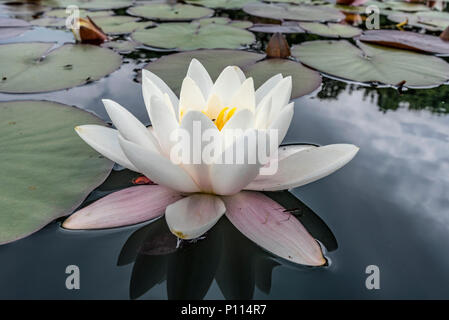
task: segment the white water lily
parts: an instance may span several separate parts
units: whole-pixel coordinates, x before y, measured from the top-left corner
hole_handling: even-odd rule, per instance
[[[133,187],[114,193],[75,213],[64,222],[64,227],[71,229],[84,229],[122,226],[151,219],[164,214],[170,230],[179,238],[192,239],[200,236],[209,230],[225,213],[233,224],[249,238],[264,248],[288,260],[307,265],[322,265],[324,260],[319,246],[296,219],[286,219],[281,207],[261,193],[241,190],[264,191],[274,191],[297,187],[329,175],[349,162],[359,150],[355,145],[339,144],[318,147],[306,145],[298,146],[280,147],[276,159],[278,170],[274,175],[259,175],[262,163],[226,164],[215,163],[207,164],[175,164],[169,156],[174,143],[170,138],[172,131],[182,128],[193,135],[194,123],[201,123],[201,130],[215,130],[218,135],[224,136],[232,129],[243,129],[243,137],[250,132],[259,132],[269,129],[277,129],[279,143],[284,138],[293,116],[294,103],[290,103],[292,80],[279,74],[272,77],[255,91],[252,77],[247,79],[241,69],[235,66],[226,67],[214,83],[201,63],[193,58],[182,84],[179,99],[161,78],[147,70],[143,70],[143,95],[152,126],[147,128],[127,110],[112,100],[102,100],[116,129],[93,125],[78,126],[76,130],[82,139],[100,153],[126,168],[143,174],[159,185]]]

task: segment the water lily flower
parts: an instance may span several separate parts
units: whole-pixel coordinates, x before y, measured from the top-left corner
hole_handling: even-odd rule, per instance
[[[76,212],[65,221],[63,227],[70,229],[89,229],[115,227],[146,221],[163,215],[172,233],[183,239],[197,238],[209,230],[224,215],[247,237],[265,249],[287,260],[306,265],[321,265],[325,262],[319,245],[296,218],[289,219],[290,213],[259,191],[276,191],[297,187],[317,180],[334,172],[350,161],[358,151],[358,147],[348,144],[337,144],[318,147],[307,145],[280,147],[275,158],[269,159],[276,162],[277,171],[272,175],[260,174],[261,168],[271,165],[260,161],[253,163],[222,163],[218,161],[210,163],[174,163],[171,150],[176,146],[171,134],[182,128],[193,140],[192,148],[199,147],[202,151],[209,146],[196,140],[195,130],[199,129],[203,133],[207,130],[220,137],[228,137],[228,133],[239,128],[243,134],[227,141],[225,150],[235,147],[251,134],[276,130],[279,143],[283,140],[293,117],[294,103],[290,103],[292,80],[279,74],[272,77],[256,90],[252,78],[246,78],[241,69],[235,66],[226,67],[214,83],[202,64],[194,58],[190,64],[182,85],[179,99],[162,79],[147,70],[143,70],[143,97],[153,127],[147,128],[125,108],[110,100],[103,100],[106,110],[116,129],[95,125],[84,125],[76,127],[76,131],[83,140],[100,153],[126,168],[143,174],[158,185],[132,187],[111,194]],[[245,157],[249,157],[250,149],[247,142],[243,150]],[[224,145],[220,139],[214,147]]]

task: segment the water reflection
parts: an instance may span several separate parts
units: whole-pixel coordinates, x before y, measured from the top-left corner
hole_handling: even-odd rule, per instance
[[[405,108],[409,110],[427,110],[433,113],[442,114],[449,114],[449,105],[445,103],[449,93],[449,86],[445,85],[430,89],[408,89],[405,91],[401,91],[394,88],[380,88],[363,86],[325,78],[323,80],[322,90],[317,95],[320,100],[338,100],[339,95],[345,92],[351,94],[356,91],[363,92],[362,101],[368,100],[372,103],[376,103],[380,111],[385,112],[389,110],[395,111],[401,108]]]
[[[206,295],[215,279],[221,292],[226,299],[251,299],[256,288],[265,293],[270,294],[272,272],[275,267],[282,265],[288,265],[299,271],[312,268],[296,265],[276,257],[265,251],[246,238],[226,219],[221,219],[218,224],[203,237],[196,241],[186,241],[178,242],[177,238],[170,233],[164,218],[155,221],[133,233],[128,239],[123,247],[118,260],[118,265],[122,266],[134,262],[130,283],[130,297],[135,300],[156,286],[165,282],[168,299],[203,299]],[[309,208],[289,192],[271,192],[266,195],[279,202],[297,218],[302,222],[312,235],[322,243],[326,250],[332,251],[338,248],[336,239],[326,224]]]

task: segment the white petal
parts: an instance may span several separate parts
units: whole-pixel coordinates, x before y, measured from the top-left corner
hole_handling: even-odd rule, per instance
[[[209,164],[205,161],[203,161],[203,150],[212,143],[212,146],[218,146],[221,141],[202,141],[202,138],[205,131],[215,134],[216,137],[220,137],[220,132],[212,121],[205,115],[201,112],[197,111],[189,111],[184,116],[181,123],[180,128],[185,130],[188,134],[190,150],[190,158],[188,163],[183,163],[183,166],[203,192],[211,192],[212,188],[209,173]],[[217,147],[216,150],[220,150]]]
[[[151,97],[155,96],[165,101],[167,109],[172,113],[176,115],[175,109],[171,100],[170,99],[169,95],[166,93],[162,93],[162,91],[151,81],[149,77],[143,77],[142,84],[142,91],[145,104],[148,113],[150,116],[151,98]]]
[[[120,145],[128,159],[133,163],[138,170],[154,182],[180,192],[198,192],[199,189],[190,176],[180,167],[171,162],[169,159],[157,153],[142,147],[119,136]]]
[[[138,171],[135,167],[127,158],[123,152],[120,146],[118,139],[118,130],[102,126],[96,125],[83,125],[81,126],[77,126],[75,129],[78,135],[88,144],[95,150],[111,160],[119,164],[124,167],[134,171]]]
[[[263,98],[259,104],[261,104],[267,99],[272,98],[272,104],[270,117],[272,118],[274,114],[275,115],[285,106],[289,103],[291,97],[292,85],[292,79],[290,75],[277,83],[277,85]]]
[[[110,194],[102,198],[74,213],[63,223],[63,227],[69,229],[100,229],[118,227],[136,224],[156,218],[163,215],[167,206],[182,198],[181,194],[168,188],[158,185],[143,185],[130,187]]]
[[[254,180],[259,173],[261,165],[257,158],[258,150],[258,140],[264,134],[266,139],[266,132],[259,132],[253,129],[249,129],[242,135],[237,137],[234,143],[223,152],[223,156],[220,163],[213,164],[210,169],[210,176],[212,183],[214,193],[221,195],[233,195],[241,190],[250,182]],[[226,155],[230,153],[234,155],[232,161],[226,161]],[[243,161],[237,161],[236,154],[243,158]],[[253,140],[251,144],[251,137],[257,139]]]
[[[196,110],[200,111],[204,109],[206,105],[206,103],[202,93],[200,89],[195,82],[189,77],[185,77],[182,84],[180,95],[179,110],[180,114],[184,114],[191,110]]]
[[[226,123],[221,130],[222,134],[226,134],[226,130],[242,129],[243,130],[254,128],[254,115],[251,111],[247,109],[242,109],[244,110],[237,111]]]
[[[277,130],[278,134],[278,145],[281,144],[289,128],[294,112],[294,103],[292,102],[281,110],[281,111],[276,117],[273,122],[269,125],[269,129],[272,129]]]
[[[325,264],[325,260],[323,256],[319,245],[298,220],[288,212],[279,204],[260,192],[241,192],[236,195],[229,197],[223,197],[227,210],[226,215],[233,225],[251,240],[263,248],[283,258],[296,263],[304,265],[319,266]]]
[[[213,82],[209,74],[203,65],[196,59],[192,59],[188,69],[187,74],[197,85],[200,89],[202,93],[204,98],[207,99],[212,88]]]
[[[153,73],[145,69],[142,69],[142,78],[147,78],[153,82],[159,89],[163,94],[168,94],[172,103],[174,110],[177,115],[178,112],[178,106],[179,102],[178,98],[174,92],[171,89],[163,80]]]
[[[170,140],[170,134],[178,128],[179,124],[175,117],[173,113],[167,111],[166,103],[156,96],[151,97],[151,106],[149,110],[150,117],[155,136],[156,136],[163,152],[167,156],[169,156],[171,148],[174,142]]]
[[[253,112],[255,112],[255,108],[256,104],[254,85],[253,78],[247,78],[243,83],[239,89],[235,94],[232,99],[230,105],[231,108],[236,107],[240,110],[243,109],[248,109]]]
[[[127,110],[117,103],[111,100],[103,99],[103,102],[106,110],[113,123],[123,137],[128,140],[148,149],[157,152],[159,152],[158,142],[148,129],[133,115]]]
[[[263,98],[280,82],[283,78],[281,74],[276,74],[270,78],[256,90],[255,94],[256,98],[256,105],[258,105]]]
[[[358,153],[359,148],[350,144],[334,144],[321,147],[309,148],[286,157],[278,162],[278,171],[273,175],[260,175],[245,188],[246,190],[273,191],[288,189],[301,186],[324,177],[334,172],[342,167],[350,161]]]
[[[184,239],[193,239],[202,235],[215,225],[216,223],[226,211],[223,201],[217,196],[205,194],[195,194],[177,201],[166,208],[165,217],[168,225],[172,233],[178,237]]]
[[[246,79],[246,77],[243,71],[237,66],[233,66],[233,67],[235,71],[238,75],[241,83],[243,83]]]
[[[271,121],[270,117],[271,111],[272,101],[272,97],[267,98],[269,99],[264,99],[258,106],[256,110],[255,124],[255,128],[260,129],[267,129]]]
[[[217,119],[218,116],[221,111],[224,107],[220,99],[217,94],[211,94],[207,102],[206,112],[208,117],[211,119]]]
[[[227,66],[221,73],[212,87],[211,94],[217,94],[219,97],[222,103],[226,106],[230,105],[232,97],[233,97],[240,87],[242,82],[240,73],[236,70],[240,70],[236,67],[232,66]]]

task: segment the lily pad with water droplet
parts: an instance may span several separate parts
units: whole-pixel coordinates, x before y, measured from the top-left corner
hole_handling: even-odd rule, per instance
[[[82,141],[73,130],[76,125],[88,123],[104,125],[103,121],[88,112],[72,107],[54,102],[44,101],[13,101],[11,102],[0,102],[0,144],[2,148],[0,155],[0,165],[2,169],[2,182],[0,188],[0,244],[7,243],[24,237],[40,229],[53,220],[72,212],[94,188],[101,184],[108,175],[113,165],[111,161],[101,156]]]
[[[358,43],[359,48],[344,40],[335,41],[313,41],[305,42],[292,48],[292,55],[305,64],[327,74],[345,79],[362,82],[375,82],[392,85],[396,85],[405,81],[405,86],[414,87],[437,86],[449,80],[449,64],[440,58],[403,50],[374,45]]]
[[[255,2],[257,3],[251,3],[245,6],[243,10],[250,15],[278,20],[312,21],[321,22],[333,21],[336,22],[343,20],[346,16],[338,10],[334,8],[326,6],[302,5],[292,5],[284,4],[280,5],[274,4],[261,3]]]
[[[133,0],[43,0],[40,4],[53,8],[67,8],[70,6],[75,6],[82,9],[102,10],[117,9],[129,7],[133,4]]]
[[[320,73],[308,68],[300,63],[286,59],[267,59],[244,67],[243,70],[247,77],[253,77],[256,88],[263,84],[268,79],[276,74],[281,73],[284,77],[288,76],[292,76],[292,100],[310,93],[320,87],[322,81]]]
[[[121,64],[121,56],[111,50],[91,45],[68,44],[52,49],[55,43],[35,42],[26,43],[0,44],[0,92],[13,93],[29,93],[44,92],[69,88],[97,80],[118,69]]]
[[[211,24],[207,24],[203,26],[196,21],[191,23],[164,23],[159,25],[154,28],[136,31],[132,35],[133,39],[146,45],[152,47],[180,51],[200,49],[211,49],[216,48],[235,49],[252,44],[255,40],[255,36],[249,31],[227,25]]]
[[[360,35],[363,31],[360,29],[349,25],[334,23],[330,23],[326,24],[311,22],[302,22],[298,25],[307,32],[310,33],[319,35],[324,37],[339,38],[351,38]]]
[[[420,51],[439,54],[449,54],[449,42],[444,41],[438,37],[430,35],[413,32],[393,30],[367,30],[358,38],[362,41],[382,45],[399,48]]]
[[[204,66],[209,73],[212,79],[215,80],[223,69],[227,66],[234,65],[241,67],[254,63],[264,58],[265,54],[234,50],[199,50],[195,51],[183,52],[164,56],[148,64],[144,68],[154,73],[163,79],[167,83],[169,87],[173,89],[175,93],[179,94],[182,82],[184,78],[191,60],[194,58],[198,59]]]
[[[208,17],[212,16],[215,13],[212,9],[190,5],[182,4],[176,4],[172,5],[158,2],[152,3],[150,2],[143,5],[139,5],[132,7],[127,10],[128,14],[135,16],[141,17],[152,20],[165,21],[186,21]]]
[[[235,10],[240,9],[248,3],[256,2],[259,0],[186,0],[187,3],[195,5],[199,5],[207,7],[216,9],[220,9]]]
[[[27,31],[31,29],[31,25],[27,22],[23,20],[18,19],[6,18],[1,18],[0,16],[0,40],[14,37],[18,36]]]

